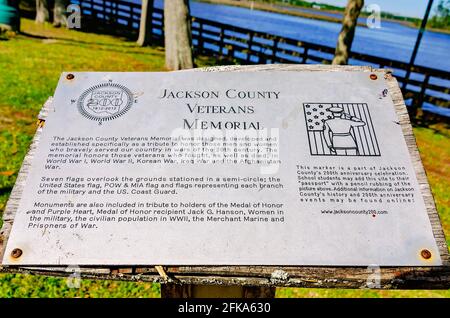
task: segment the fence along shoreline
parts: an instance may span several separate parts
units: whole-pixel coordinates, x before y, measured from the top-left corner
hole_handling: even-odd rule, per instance
[[[255,64],[282,63],[294,64],[298,63],[307,64],[321,63],[330,64],[336,48],[294,39],[260,32],[192,16],[192,34],[194,53],[215,57],[219,63]],[[400,85],[411,117],[415,117],[419,109],[450,119],[450,72],[419,65],[412,65],[408,63],[355,52],[351,52],[349,61],[351,65],[370,65],[377,68],[389,68],[394,70],[394,74]],[[97,29],[101,25],[111,26],[123,32],[137,33],[139,27],[141,4],[120,0],[71,0],[71,2],[80,6],[83,21],[81,25],[86,25],[91,29]],[[150,30],[153,43],[164,46],[164,25],[163,10],[153,6]],[[405,79],[406,69],[411,68],[410,76]]]

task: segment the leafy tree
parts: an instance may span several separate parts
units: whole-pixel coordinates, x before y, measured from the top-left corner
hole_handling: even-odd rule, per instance
[[[429,20],[428,25],[429,26],[433,28],[442,28],[446,29],[450,28],[450,0],[441,0],[435,10],[435,15]]]

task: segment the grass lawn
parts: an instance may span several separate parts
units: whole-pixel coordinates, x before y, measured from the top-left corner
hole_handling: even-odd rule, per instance
[[[0,38],[0,113],[0,215],[4,210],[7,200],[36,127],[36,116],[47,97],[53,94],[61,71],[164,71],[164,49],[159,47],[139,48],[132,42],[121,38],[53,28],[49,25],[37,26],[30,20],[22,19],[22,29],[25,34],[15,36],[7,40]],[[68,288],[65,279],[28,275],[0,274],[0,297],[160,297],[160,288],[158,284],[105,281],[82,280],[80,288]],[[415,133],[447,238],[450,237],[450,160],[450,130],[442,125],[429,128],[415,127]],[[278,288],[277,297],[450,297],[450,290],[442,291],[391,291]],[[199,66],[211,64],[209,59],[203,58],[196,61]]]

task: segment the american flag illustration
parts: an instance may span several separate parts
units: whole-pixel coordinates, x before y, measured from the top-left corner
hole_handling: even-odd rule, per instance
[[[380,156],[380,151],[368,105],[364,103],[304,103],[303,105],[311,155],[345,155],[368,156]],[[327,143],[325,136],[325,121],[334,119],[333,112],[328,109],[339,110],[343,117],[347,119],[351,118],[358,122],[364,122],[363,126],[355,127],[351,127],[347,136],[353,138],[355,146],[355,152],[350,154],[345,153],[337,153],[332,150]],[[341,136],[344,134],[336,134]]]

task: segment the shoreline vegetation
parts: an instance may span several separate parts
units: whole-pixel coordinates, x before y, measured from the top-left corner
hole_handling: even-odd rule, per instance
[[[329,16],[307,12],[303,12],[295,9],[306,9],[310,11],[315,11],[324,13],[344,15],[343,14],[344,7],[342,10],[337,10],[338,7],[335,8],[319,9],[313,7],[289,4],[280,1],[268,2],[244,0],[195,0],[196,2],[200,2],[219,5],[226,5],[245,8],[253,10],[257,10],[294,16],[311,19],[337,23],[342,24],[342,18]],[[421,21],[421,19],[404,17],[405,20],[396,19],[396,18],[381,17],[381,21],[387,21],[397,23],[415,29],[419,29]],[[450,29],[444,29],[427,27],[426,31],[448,34],[450,34]],[[364,18],[370,15],[366,12],[361,12],[360,17]],[[359,22],[357,25],[361,27],[367,27],[366,23]]]

